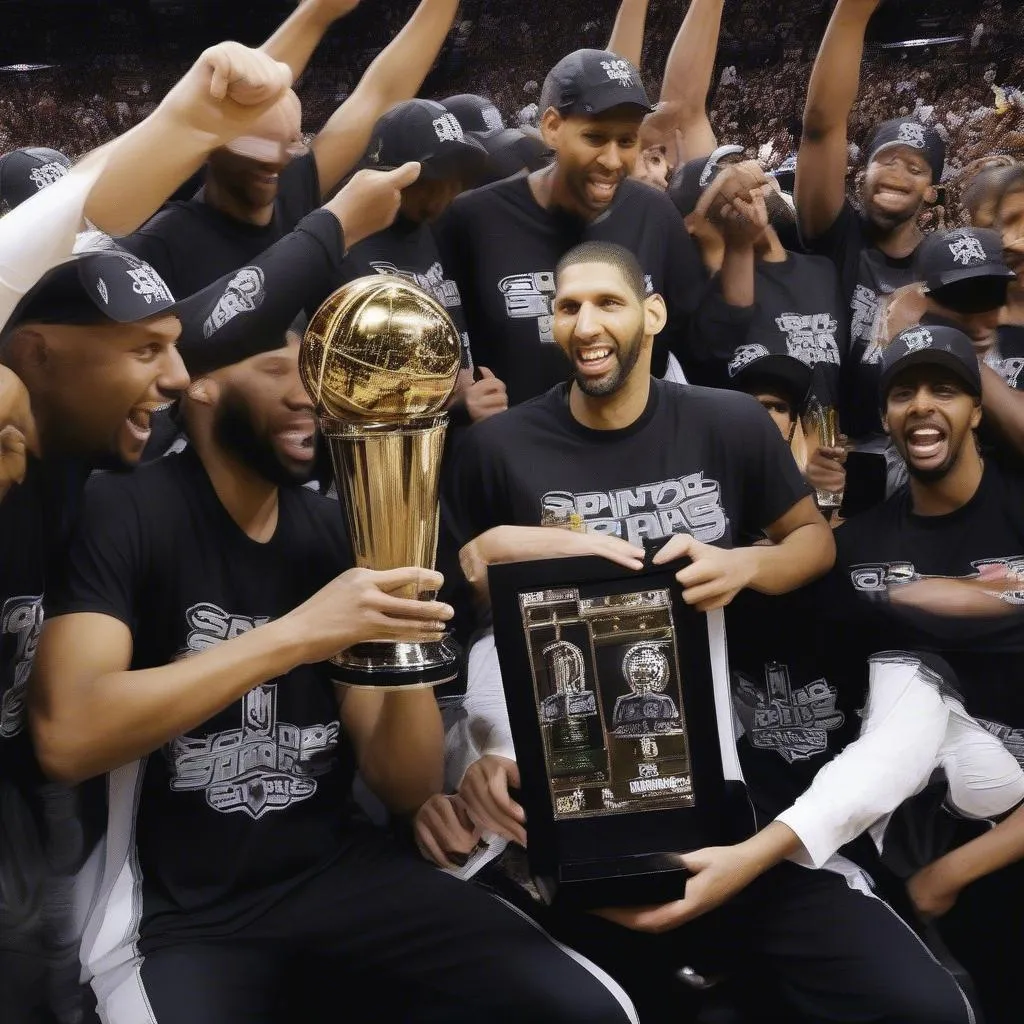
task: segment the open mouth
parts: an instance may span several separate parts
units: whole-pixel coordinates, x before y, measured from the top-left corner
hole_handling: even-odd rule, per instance
[[[913,428],[906,433],[906,444],[908,457],[916,464],[929,464],[939,462],[945,456],[947,444],[947,433],[939,427],[930,425]]]
[[[873,202],[884,208],[899,208],[904,206],[910,193],[906,190],[893,187],[879,187],[874,194],[873,198]]]
[[[600,377],[614,368],[614,351],[612,347],[605,345],[600,345],[577,350],[575,359],[578,370],[587,376]]]
[[[611,179],[591,177],[587,181],[587,194],[590,201],[596,205],[606,205],[614,199],[620,181],[618,177]]]
[[[267,187],[277,187],[279,180],[279,174],[275,173],[253,173],[253,177],[256,182]]]
[[[125,422],[130,436],[140,443],[145,444],[149,440],[152,428],[152,417],[156,414],[169,409],[172,403],[168,402],[155,406],[147,406],[141,405],[133,407],[129,412]]]
[[[282,431],[276,434],[282,454],[295,461],[302,462],[308,462],[313,460],[315,453],[315,429],[312,425],[308,427],[300,427]]]

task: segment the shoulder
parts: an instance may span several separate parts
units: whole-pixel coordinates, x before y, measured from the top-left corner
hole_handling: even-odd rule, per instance
[[[798,272],[804,275],[816,275],[830,279],[836,279],[838,275],[834,263],[826,257],[821,255],[800,253],[788,251],[788,258]]]
[[[173,231],[181,224],[203,218],[207,210],[206,203],[199,199],[192,199],[185,201],[174,201],[166,204],[129,238],[138,236],[147,237],[161,237]]]
[[[88,506],[108,508],[116,516],[123,509],[165,509],[178,503],[189,486],[185,478],[178,454],[172,454],[137,468],[126,471],[102,471],[93,473],[85,485],[84,499]]]
[[[859,546],[867,538],[893,537],[892,525],[903,516],[909,497],[909,486],[905,484],[883,502],[846,520],[833,531],[841,561],[844,552],[850,552]]]
[[[723,425],[745,425],[752,423],[761,426],[765,420],[765,414],[760,404],[751,396],[743,392],[678,383],[654,379],[653,386],[659,390],[659,400],[665,407]]]
[[[482,186],[462,194],[456,198],[449,209],[455,215],[467,216],[479,211],[510,204],[517,205],[521,203],[524,197],[529,195],[529,184],[524,174]]]
[[[565,403],[565,385],[558,385],[545,393],[472,425],[465,435],[465,441],[475,450],[488,452],[503,449],[521,449],[525,439],[539,428],[547,432],[559,431],[562,421],[558,413]]]

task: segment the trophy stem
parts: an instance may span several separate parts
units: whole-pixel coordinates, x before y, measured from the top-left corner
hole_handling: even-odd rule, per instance
[[[410,566],[434,569],[438,535],[440,470],[447,425],[447,414],[396,422],[372,423],[344,421],[321,415],[320,427],[331,453],[340,500],[343,506],[356,565],[381,571]],[[408,688],[439,685],[455,679],[457,650],[449,637],[428,643],[378,641],[360,644],[331,660],[339,670],[336,678],[339,683],[371,687]],[[410,586],[397,594],[410,598],[432,599],[435,595]]]

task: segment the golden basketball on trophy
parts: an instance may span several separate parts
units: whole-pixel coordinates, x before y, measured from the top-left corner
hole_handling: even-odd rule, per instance
[[[305,333],[300,354],[301,379],[315,406],[320,429],[330,449],[339,498],[344,508],[356,565],[379,570],[416,566],[432,570],[436,558],[440,469],[448,420],[444,409],[453,392],[459,370],[461,346],[458,331],[440,302],[411,282],[386,274],[352,280],[332,294],[314,315]],[[350,685],[395,688],[438,685],[457,676],[455,644],[446,638],[430,643],[374,642],[357,645],[332,660],[340,670],[336,681]]]

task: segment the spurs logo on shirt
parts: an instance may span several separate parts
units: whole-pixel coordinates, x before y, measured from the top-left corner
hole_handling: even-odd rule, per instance
[[[872,289],[859,283],[855,288],[851,303],[851,335],[854,340],[870,342],[873,328],[878,311],[879,299],[878,294]],[[869,359],[866,351],[864,356],[863,362],[878,362],[882,353],[878,350],[876,359]]]
[[[11,665],[10,676],[5,682],[6,686],[0,702],[0,737],[10,738],[21,732],[25,725],[26,689],[43,622],[42,595],[12,597],[5,601],[0,616],[0,665]]]
[[[58,162],[51,162],[32,169],[29,173],[29,179],[38,191],[43,189],[59,180],[68,174],[68,168]]]
[[[549,270],[506,276],[497,285],[505,301],[506,313],[510,319],[537,319],[540,342],[554,343],[553,328],[552,303],[555,293],[555,274]]]
[[[798,359],[812,367],[820,363],[838,365],[840,360],[836,334],[838,330],[838,322],[827,312],[809,315],[785,313],[775,319],[780,331],[786,333],[788,355]]]
[[[239,270],[229,282],[213,310],[204,323],[203,329],[204,337],[209,338],[220,329],[241,313],[253,311],[261,305],[265,297],[264,274],[260,267],[248,266]]]
[[[1002,377],[1011,388],[1017,388],[1021,377],[1021,372],[1024,367],[1024,358],[1016,357],[1006,359],[993,355],[985,358],[986,364]]]
[[[181,736],[171,742],[167,751],[172,792],[205,792],[206,804],[221,813],[242,812],[255,819],[311,797],[317,790],[317,777],[331,770],[340,730],[339,722],[302,727],[279,721],[277,683],[266,683],[250,691],[241,702],[240,727],[202,737]],[[183,657],[196,653],[269,622],[267,617],[251,617],[231,614],[208,602],[192,606],[185,615],[190,628]]]
[[[589,532],[615,535],[637,545],[647,538],[655,539],[678,533],[691,534],[698,542],[711,543],[725,536],[728,519],[722,507],[720,483],[699,472],[655,483],[610,491],[574,493],[551,490],[542,497],[541,525],[560,526],[581,526]]]
[[[836,708],[837,690],[822,678],[796,689],[792,687],[788,665],[769,661],[764,668],[764,687],[739,671],[733,674],[734,705],[751,745],[757,749],[774,750],[787,763],[808,759],[827,750],[829,732],[844,725],[845,715]]]
[[[372,261],[370,265],[380,274],[399,276],[412,282],[435,297],[446,308],[461,307],[461,297],[456,281],[445,278],[443,266],[440,262],[436,262],[423,274],[398,268],[393,264],[382,261]]]
[[[973,584],[980,591],[1003,602],[1013,605],[1024,605],[1024,555],[993,558],[973,561],[971,565],[975,572],[956,577],[932,577],[919,573],[912,562],[874,563],[860,564],[851,567],[851,581],[856,591],[869,595],[883,593],[890,587],[902,586],[929,579],[947,579],[965,584]]]

